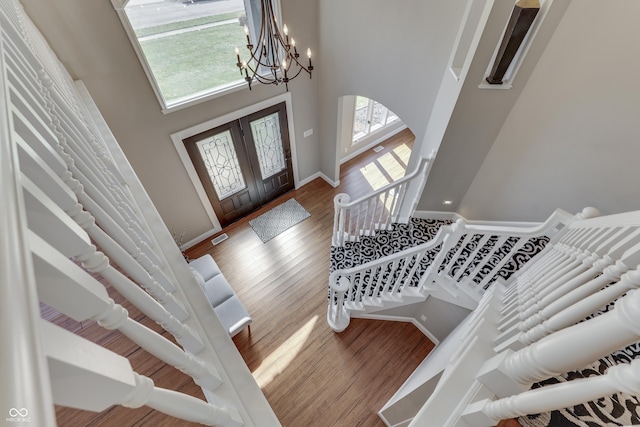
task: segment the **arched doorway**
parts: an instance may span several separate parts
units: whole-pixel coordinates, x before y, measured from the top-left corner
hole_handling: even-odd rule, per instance
[[[395,113],[379,102],[362,96],[343,96],[339,101],[338,133],[336,166],[341,182],[346,178],[360,183],[356,186],[348,185],[359,193],[364,190],[372,191],[404,177],[412,151],[415,136]]]

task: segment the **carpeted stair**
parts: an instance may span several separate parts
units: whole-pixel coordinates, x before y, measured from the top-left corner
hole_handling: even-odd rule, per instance
[[[348,242],[342,247],[331,247],[331,253],[330,272],[340,269],[346,269],[387,256],[418,245],[425,243],[434,238],[440,228],[453,222],[449,220],[411,218],[408,224],[393,224],[389,230],[379,231],[373,236],[362,236],[358,242]],[[534,256],[544,248],[549,239],[546,235],[530,239],[515,256],[511,258],[498,273],[498,277],[506,280]],[[484,270],[485,275],[492,270],[493,265],[499,262],[502,258],[515,243],[516,239],[508,239],[504,245],[492,256],[492,264],[488,264]],[[427,269],[440,247],[436,247],[421,263],[420,273]],[[477,235],[463,248],[463,252],[471,253],[475,250],[481,236]],[[485,253],[491,251],[498,239],[493,237],[481,251]],[[445,265],[459,248],[462,238],[447,255]],[[483,279],[481,275],[473,278],[478,284]],[[453,267],[453,274],[457,273],[457,266]],[[416,283],[408,286],[416,286]],[[485,285],[485,289],[491,284]],[[463,277],[467,276],[466,271]]]
[[[331,256],[330,271],[349,268],[360,265],[426,242],[433,238],[441,227],[453,223],[449,220],[442,220],[411,218],[408,224],[393,224],[390,230],[379,231],[373,236],[362,236],[359,242],[348,242],[342,247],[331,246]]]
[[[359,242],[348,242],[342,247],[331,247],[331,255],[330,270],[347,269],[400,251],[426,242],[432,239],[441,227],[453,223],[449,220],[441,220],[412,218],[408,224],[394,224],[388,231],[379,231],[373,236],[362,236]],[[588,427],[640,425],[640,397],[618,393],[618,394],[573,407],[542,414],[535,414],[519,418],[518,422],[524,427]],[[619,351],[579,370],[567,373],[535,384],[532,388],[602,374],[610,367],[619,363],[628,363],[640,355],[640,342]],[[507,279],[545,246],[549,240],[545,235],[530,240],[517,255],[505,265],[499,274],[503,279]],[[471,251],[475,249],[476,239],[472,239],[471,243],[464,250]],[[592,315],[596,316],[609,310],[613,305],[611,304]],[[458,249],[457,245],[448,255],[448,259]],[[436,250],[428,259],[433,259]],[[514,243],[508,240],[506,246]],[[495,258],[500,258],[499,251]],[[426,261],[424,268],[428,265]]]

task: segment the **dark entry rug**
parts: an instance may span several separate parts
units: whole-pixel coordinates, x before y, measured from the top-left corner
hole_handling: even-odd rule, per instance
[[[252,220],[248,222],[252,228],[260,238],[265,243],[293,226],[303,221],[312,215],[307,210],[294,199],[289,200],[275,207]]]

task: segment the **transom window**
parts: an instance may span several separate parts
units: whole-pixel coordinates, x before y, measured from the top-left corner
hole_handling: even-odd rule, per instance
[[[399,119],[397,115],[380,103],[365,97],[356,96],[353,130],[353,137],[352,144],[356,144],[365,137],[373,133],[380,131],[386,127]]]
[[[236,65],[235,47],[246,50],[245,24],[252,35],[256,33],[254,17],[260,18],[260,2],[255,0],[236,0],[214,1],[183,0],[112,0],[119,14],[123,22],[143,66],[165,111],[219,95],[243,86],[244,80]]]

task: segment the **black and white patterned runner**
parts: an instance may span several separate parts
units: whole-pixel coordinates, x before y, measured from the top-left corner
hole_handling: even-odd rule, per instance
[[[348,242],[342,247],[331,247],[331,256],[330,271],[341,269],[346,269],[390,255],[420,244],[425,243],[434,238],[441,226],[452,224],[452,220],[419,219],[413,217],[408,224],[393,224],[390,230],[384,231],[379,231],[373,236],[362,237],[359,242]],[[529,239],[529,240],[499,271],[498,276],[506,280],[542,249],[550,239],[545,236]],[[474,277],[474,281],[478,284],[507,253],[518,239],[510,239],[497,250],[478,276]],[[463,253],[471,254],[476,248],[481,236],[477,234],[463,249]],[[437,249],[427,253],[418,272],[425,271],[437,253]],[[481,253],[485,254],[492,250],[498,239],[493,237],[485,247],[481,248]],[[459,248],[464,236],[462,237],[457,244],[447,255],[444,265],[446,265]],[[458,265],[453,267],[452,275],[456,274]],[[486,284],[485,289],[492,283]],[[465,272],[464,277],[469,273]]]
[[[617,393],[617,394],[573,407],[542,414],[535,414],[518,418],[519,423],[524,427],[581,427],[626,426],[640,425],[640,397]],[[371,237],[363,237],[359,243],[348,243],[343,247],[332,247],[330,267],[331,271],[353,267],[431,240],[442,226],[452,223],[450,221],[417,219],[413,218],[409,224],[395,224],[391,230],[378,233]],[[640,356],[640,342],[614,353],[582,369],[551,378],[534,385],[532,388],[604,374],[608,368],[619,363],[628,363]],[[521,267],[544,247],[549,240],[545,235],[528,241],[519,253],[512,258],[498,274],[505,280]],[[504,246],[496,254],[496,263],[501,257],[500,252],[506,252],[516,241],[508,239]],[[472,239],[464,251],[473,251],[478,239]],[[610,304],[592,315],[596,316],[609,310],[613,306]],[[494,244],[495,239],[490,239],[490,245]],[[449,253],[455,253],[456,248]],[[429,258],[432,260],[435,253]],[[491,250],[490,246],[485,250]]]

